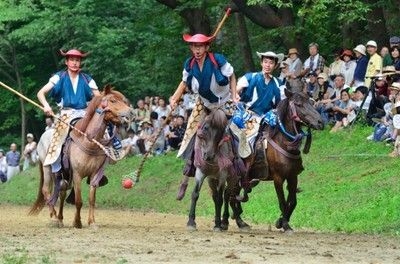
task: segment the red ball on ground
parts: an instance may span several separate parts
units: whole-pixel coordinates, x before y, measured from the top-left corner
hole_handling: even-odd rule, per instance
[[[135,183],[131,180],[133,179],[127,178],[122,181],[123,188],[128,189],[132,188],[134,184]]]

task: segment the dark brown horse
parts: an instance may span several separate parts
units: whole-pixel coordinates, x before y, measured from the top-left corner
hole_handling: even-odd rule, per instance
[[[73,226],[80,229],[82,226],[80,213],[82,205],[81,188],[81,182],[83,178],[88,177],[90,182],[89,201],[89,212],[88,223],[91,227],[95,225],[94,213],[96,192],[96,187],[102,176],[102,172],[107,161],[107,157],[104,151],[93,140],[101,143],[106,146],[110,144],[110,140],[105,138],[106,126],[110,123],[118,125],[131,121],[133,110],[129,107],[127,99],[119,92],[113,90],[111,86],[106,86],[100,96],[97,96],[92,99],[86,110],[85,116],[76,123],[75,127],[86,134],[85,136],[72,129],[70,134],[72,139],[70,144],[68,153],[69,165],[70,170],[64,173],[72,172],[72,178],[76,210]],[[63,207],[66,194],[66,190],[65,186],[59,191],[60,203],[58,216],[55,210],[54,205],[58,197],[52,197],[51,189],[55,176],[51,171],[50,166],[42,166],[50,144],[49,143],[54,133],[54,129],[50,129],[43,134],[38,144],[38,151],[40,159],[40,182],[37,199],[28,214],[34,215],[38,214],[47,203],[50,211],[50,218],[55,218],[56,222],[59,227],[63,226]]]
[[[239,181],[239,177],[235,175],[234,164],[234,157],[232,149],[232,144],[230,135],[226,131],[228,121],[225,112],[220,109],[216,109],[211,111],[206,117],[197,131],[195,142],[194,163],[196,167],[195,180],[195,185],[192,194],[191,204],[187,226],[189,230],[196,230],[195,211],[197,202],[204,179],[207,177],[215,207],[215,222],[214,231],[228,230],[229,207],[230,202],[233,212],[233,216],[239,228],[247,228],[249,227],[240,217],[242,210],[239,202],[236,201],[236,195],[240,192]],[[224,212],[221,220],[222,208],[225,200]]]
[[[258,144],[262,144],[266,140],[268,143],[266,151],[257,152],[245,160],[248,168],[248,172],[247,179],[254,183],[253,187],[257,184],[259,180],[273,180],[279,203],[281,214],[275,225],[278,229],[283,228],[284,231],[292,230],[289,224],[290,218],[297,204],[297,194],[298,176],[304,169],[302,162],[301,153],[300,149],[303,137],[307,137],[304,149],[304,153],[308,153],[311,142],[311,135],[310,129],[323,129],[323,125],[321,117],[314,108],[307,95],[303,93],[295,93],[285,90],[286,99],[282,100],[278,105],[276,110],[277,120],[277,125],[273,128],[265,126],[259,135]],[[285,180],[287,183],[287,188],[288,194],[285,199],[284,185]],[[309,128],[308,133],[304,133],[301,129],[302,125]],[[261,158],[262,167],[258,162],[261,160],[255,156],[261,154]],[[246,198],[249,189],[243,194]],[[265,156],[267,162],[265,163]]]

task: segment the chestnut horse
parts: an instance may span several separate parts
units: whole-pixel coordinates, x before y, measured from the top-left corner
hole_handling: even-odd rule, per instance
[[[105,139],[106,128],[108,124],[120,125],[131,120],[133,111],[130,107],[126,98],[119,91],[114,91],[112,87],[107,85],[101,95],[93,98],[87,108],[84,117],[77,122],[75,127],[86,134],[84,136],[73,129],[70,133],[71,141],[67,155],[69,160],[69,171],[71,172],[72,178],[76,210],[73,225],[76,228],[82,228],[80,212],[82,207],[81,186],[81,182],[83,178],[88,177],[90,182],[89,201],[89,211],[88,222],[89,226],[95,226],[94,210],[95,206],[96,186],[93,182],[98,182],[108,158],[105,153],[94,141],[96,141],[106,146],[110,144],[110,139]],[[49,129],[42,135],[37,147],[40,160],[40,183],[37,198],[30,210],[29,215],[37,215],[47,203],[50,211],[50,219],[54,217],[56,222],[59,227],[63,226],[63,207],[66,194],[66,186],[60,188],[59,194],[60,200],[59,212],[57,216],[54,203],[58,198],[57,192],[53,197],[51,191],[55,176],[51,171],[51,167],[42,165],[45,159],[54,131],[54,129]]]
[[[235,175],[234,164],[235,157],[233,156],[231,137],[226,132],[228,121],[225,112],[220,109],[214,109],[207,115],[197,131],[195,140],[194,153],[194,164],[196,168],[195,177],[195,185],[192,193],[190,211],[187,226],[189,230],[196,230],[195,211],[197,202],[204,179],[207,177],[215,207],[215,222],[214,231],[228,230],[229,208],[230,202],[233,212],[233,216],[239,228],[243,229],[250,227],[239,217],[242,212],[240,203],[236,201],[236,195],[240,192],[239,177]],[[221,220],[222,207],[225,201],[223,217]]]
[[[303,137],[307,137],[303,153],[308,153],[311,142],[311,128],[319,130],[323,129],[323,123],[320,115],[313,106],[307,95],[303,93],[293,93],[285,88],[285,94],[287,98],[279,102],[276,110],[277,122],[276,126],[273,128],[266,126],[261,129],[257,143],[268,142],[267,149],[261,152],[262,159],[256,158],[260,153],[257,152],[245,160],[247,170],[247,180],[251,180],[254,187],[261,180],[273,180],[276,193],[278,198],[281,215],[275,224],[278,229],[283,228],[284,231],[293,231],[289,224],[290,218],[297,204],[297,194],[298,176],[304,169],[302,162],[301,153],[300,149]],[[286,199],[283,185],[286,180],[288,195]],[[308,126],[308,134],[301,130],[302,126]],[[247,200],[247,192],[245,187],[244,195]],[[260,161],[263,166],[258,166]]]

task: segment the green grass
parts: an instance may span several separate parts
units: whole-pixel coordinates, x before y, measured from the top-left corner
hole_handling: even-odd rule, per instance
[[[299,184],[303,191],[298,196],[298,204],[291,220],[292,227],[332,232],[345,232],[400,235],[400,188],[398,171],[400,159],[390,158],[386,155],[393,149],[382,143],[369,142],[365,139],[373,129],[369,127],[355,126],[354,128],[341,131],[331,135],[328,130],[313,133],[313,141],[310,153],[302,156],[305,170],[299,177]],[[135,171],[141,159],[140,157],[131,157],[107,168],[106,173],[109,179],[109,184],[99,189],[97,195],[97,206],[103,208],[131,209],[179,214],[186,214],[189,208],[190,192],[181,203],[175,200],[176,191],[180,180],[183,161],[175,157],[176,153],[170,153],[166,156],[149,158],[146,162],[139,183],[130,190],[126,190],[121,187],[121,181],[127,175]],[[250,201],[244,205],[244,218],[254,223],[272,223],[280,216],[275,191],[271,182],[265,182],[258,185],[250,195]],[[1,203],[24,205],[31,205],[36,197],[38,181],[38,170],[34,168],[15,177],[9,183],[0,185]],[[198,215],[213,215],[213,205],[206,186],[202,191],[198,206]],[[87,207],[87,187],[84,183],[85,205]],[[189,188],[193,186],[193,179]]]

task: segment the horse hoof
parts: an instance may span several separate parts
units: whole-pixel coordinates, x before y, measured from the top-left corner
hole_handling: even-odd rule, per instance
[[[73,227],[78,229],[82,229],[82,223],[73,223]]]
[[[214,226],[216,227],[213,228],[213,232],[222,232],[222,231],[221,227]]]
[[[249,231],[251,230],[251,226],[246,223],[242,224],[238,226],[240,231]]]
[[[227,231],[229,227],[229,223],[222,223],[221,226],[221,230],[226,231]]]
[[[278,229],[281,229],[283,226],[283,220],[284,219],[280,218],[276,221],[275,227]]]
[[[187,225],[187,229],[190,233],[191,232],[197,231],[197,227],[194,225],[195,226],[191,225]]]
[[[98,230],[99,229],[97,224],[95,223],[91,223],[90,225],[89,223],[89,228],[92,230]]]

